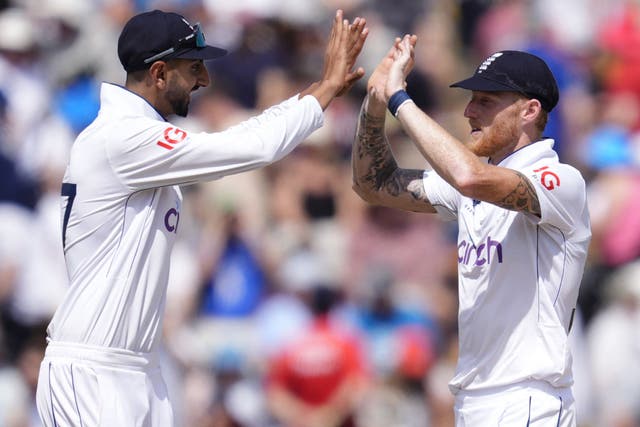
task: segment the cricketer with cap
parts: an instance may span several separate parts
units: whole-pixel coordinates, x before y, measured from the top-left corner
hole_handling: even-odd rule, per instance
[[[157,352],[160,343],[171,250],[179,228],[182,199],[180,185],[215,179],[257,168],[281,159],[323,124],[324,111],[334,98],[348,90],[365,72],[354,65],[368,34],[365,19],[357,18],[351,23],[337,10],[326,49],[321,79],[308,88],[247,121],[218,133],[192,132],[168,122],[170,115],[187,116],[191,92],[211,82],[203,61],[223,56],[227,51],[206,44],[202,30],[178,14],[156,10],[135,15],[125,24],[118,41],[118,56],[127,73],[125,86],[103,83],[101,89],[101,105],[97,118],[79,135],[73,145],[61,192],[62,243],[70,282],[69,290],[48,327],[48,343],[38,379],[37,409],[45,426],[172,426],[174,422],[167,391],[159,369]]]
[[[459,354],[455,374],[449,385],[455,397],[455,420],[457,426],[576,426],[576,413],[571,388],[573,381],[568,340],[591,235],[584,180],[578,170],[561,162],[553,148],[554,141],[543,136],[548,115],[559,101],[555,78],[542,59],[522,51],[500,51],[486,58],[471,77],[450,86],[470,90],[471,97],[464,111],[470,127],[468,142],[459,141],[418,108],[404,89],[406,77],[412,69],[416,36],[407,35],[395,43],[368,80],[368,94],[363,103],[352,154],[354,189],[367,202],[410,211],[434,213],[447,220],[457,220],[458,228]],[[384,135],[385,115],[387,107],[397,119],[432,169],[422,170],[403,169],[398,166]]]

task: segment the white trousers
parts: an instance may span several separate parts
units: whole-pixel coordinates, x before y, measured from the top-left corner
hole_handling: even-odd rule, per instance
[[[86,427],[102,426],[137,427],[174,427],[173,414],[165,386],[157,361],[147,354],[139,354],[123,350],[102,348],[55,342],[49,342],[40,370],[36,396],[38,412],[45,427],[65,427],[69,426]]]
[[[514,386],[505,387],[489,391],[462,391],[457,394],[455,400],[455,427],[576,427],[576,413],[574,399],[570,388],[555,388],[543,382],[532,381]]]

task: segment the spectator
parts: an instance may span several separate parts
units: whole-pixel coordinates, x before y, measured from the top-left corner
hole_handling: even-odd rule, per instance
[[[309,303],[314,317],[311,327],[303,337],[287,346],[272,362],[268,375],[267,394],[270,407],[276,417],[284,426],[291,427],[299,426],[312,427],[341,427],[354,426],[355,411],[362,395],[366,372],[366,365],[362,351],[357,341],[346,335],[329,321],[329,315],[336,302],[336,293],[329,288],[320,285],[312,290]]]

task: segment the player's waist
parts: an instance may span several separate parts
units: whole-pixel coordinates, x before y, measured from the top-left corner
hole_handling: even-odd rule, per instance
[[[56,358],[76,360],[80,362],[89,363],[93,363],[112,367],[147,371],[158,367],[158,358],[156,353],[146,353],[134,352],[129,350],[109,347],[94,346],[82,344],[49,340],[44,357],[51,358]]]
[[[484,387],[476,389],[460,389],[455,392],[456,399],[465,399],[465,404],[476,401],[480,402],[484,398],[497,395],[501,395],[507,393],[535,389],[551,395],[556,395],[560,396],[572,393],[571,387],[557,387],[544,380],[527,380],[515,383],[499,386]]]

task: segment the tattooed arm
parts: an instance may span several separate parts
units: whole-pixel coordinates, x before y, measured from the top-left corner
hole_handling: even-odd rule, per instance
[[[503,168],[498,168],[507,172],[507,176],[508,182],[513,182],[512,187],[514,189],[505,196],[494,201],[492,203],[509,210],[529,212],[541,218],[541,212],[540,203],[535,189],[527,177],[520,172],[514,170]]]
[[[488,202],[509,210],[527,212],[540,217],[541,213],[539,200],[535,188],[525,175],[515,170],[486,163],[474,154],[455,138],[412,103],[408,103],[400,109],[399,119],[405,131],[428,162],[441,177],[460,192],[463,196]]]
[[[352,156],[353,178],[353,188],[364,200],[370,203],[417,212],[435,212],[426,195],[422,179],[424,170],[399,169],[384,133],[385,117],[385,109],[376,105],[376,101],[366,98],[361,109]],[[444,133],[439,139],[443,147],[451,147],[440,151],[437,147],[429,148],[429,142],[421,142],[421,150],[432,164],[437,165],[435,158],[446,159],[444,166],[436,166],[436,171],[465,196],[491,203],[506,209],[527,212],[540,217],[541,213],[539,200],[535,189],[527,177],[523,174],[517,171],[484,163],[455,140],[440,127],[432,128],[433,134]],[[425,139],[424,135],[412,132],[412,126],[405,126],[412,139]],[[423,129],[428,129],[434,122],[421,122]],[[466,168],[454,166],[466,158]],[[462,150],[456,160],[450,156],[459,149]],[[419,116],[426,120],[427,116],[420,112]],[[407,109],[418,108],[410,104]]]
[[[426,196],[422,180],[423,170],[399,169],[394,158],[384,132],[386,105],[378,105],[376,101],[367,97],[363,103],[358,122],[358,126],[352,154],[353,182],[353,188],[358,195],[369,203],[411,211],[436,213],[435,209],[431,206]]]
[[[368,95],[363,104],[358,123],[358,127],[352,155],[353,177],[353,188],[366,202],[418,212],[435,212],[427,197],[422,180],[423,171],[402,169],[398,167],[384,134],[387,97],[385,91],[392,93],[403,86],[403,82],[413,65],[412,52],[417,39],[412,35],[402,40],[398,39],[387,55],[375,69],[368,83]],[[514,170],[488,164],[481,160],[460,142],[414,104],[409,102],[400,108],[398,118],[407,134],[427,161],[440,176],[464,196],[491,203],[506,209],[528,212],[540,217],[540,205],[535,189],[526,176]],[[405,56],[403,66],[395,69],[397,75],[394,80],[390,76],[397,50],[402,50]],[[389,83],[392,79],[397,86],[388,91]]]
[[[405,103],[399,110],[397,116],[404,130],[427,161],[440,176],[464,196],[478,200],[489,202],[506,209],[530,213],[539,217],[541,214],[539,200],[535,189],[527,177],[518,171],[485,163],[461,142],[443,128],[413,103]],[[384,105],[392,94],[404,87],[404,82],[412,67],[415,39],[411,36],[405,36],[403,40],[395,43],[390,62],[386,68],[385,96],[377,96],[375,106]],[[379,154],[370,147],[379,137],[370,128],[377,129],[374,125],[369,124],[361,113],[360,128],[364,127],[365,131],[359,128],[358,139],[370,143],[366,145],[361,142],[357,145],[365,150],[377,154],[370,166],[375,175],[387,176],[389,172],[380,174],[379,170],[386,170],[379,165],[384,164],[387,169],[398,170],[394,162],[390,167],[386,157]],[[530,136],[523,132],[514,143],[512,151],[531,142]],[[396,179],[403,185],[402,189],[407,189],[407,180],[413,179],[406,177],[405,173],[394,172],[392,176],[404,176]],[[527,114],[528,126],[533,122],[534,114]],[[389,177],[384,182],[394,182]],[[363,120],[369,126],[362,126]],[[374,88],[379,88],[378,82]],[[424,195],[421,200],[427,200]]]

